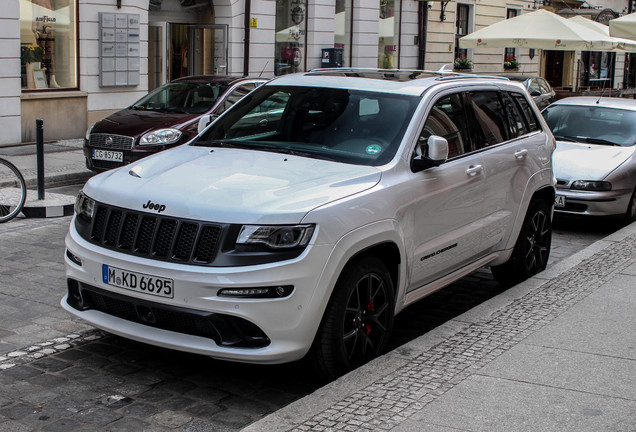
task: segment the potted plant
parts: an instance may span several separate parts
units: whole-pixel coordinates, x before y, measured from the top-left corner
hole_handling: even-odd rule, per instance
[[[519,65],[519,64],[515,56],[510,56],[512,57],[507,57],[504,62],[504,69],[518,69]]]
[[[454,65],[454,69],[472,69],[472,61],[466,57],[464,56],[463,56],[456,59],[455,58]]]
[[[39,46],[30,44],[26,46],[22,46],[21,51],[21,63],[26,64],[35,62],[37,63],[42,62],[44,55],[43,49]]]
[[[25,67],[26,78],[27,88],[35,88],[35,84],[33,71],[40,68],[40,63],[44,57],[44,52],[41,46],[29,44],[21,47],[21,62]]]

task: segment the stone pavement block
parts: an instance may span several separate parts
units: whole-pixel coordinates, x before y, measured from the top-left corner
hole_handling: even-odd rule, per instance
[[[492,377],[531,383],[600,395],[614,396],[636,401],[636,360],[626,359],[603,355],[578,352],[567,349],[555,349],[522,343],[514,347],[481,369],[478,373]]]
[[[157,431],[152,425],[145,421],[139,419],[133,418],[123,418],[107,426],[105,429],[110,432],[129,432],[133,431],[137,432],[148,431]]]
[[[525,342],[529,344],[606,355],[610,355],[622,358],[636,360],[636,344],[625,342],[633,339],[636,332],[636,316],[633,312],[636,308],[636,288],[632,285],[634,280],[619,274],[609,283],[604,284],[587,298],[556,318],[550,327],[538,331],[529,337]]]
[[[136,417],[141,419],[145,419],[153,415],[158,412],[160,408],[152,404],[143,402],[135,402],[125,406],[118,409],[118,411],[127,417]]]
[[[81,411],[75,418],[79,423],[85,424],[85,423],[103,427],[120,419],[124,416],[123,415],[111,409],[99,408],[92,408],[85,410]]]
[[[429,404],[415,414],[410,419],[424,425],[434,425],[466,431],[480,431],[499,432],[522,431],[553,432],[565,431],[594,432],[612,430],[621,430],[628,431],[633,428],[636,415],[636,401],[632,401],[574,391],[476,375],[473,375],[439,399]]]
[[[185,415],[181,413],[170,410],[164,410],[154,415],[150,418],[153,422],[171,429],[179,428],[190,422],[193,418],[191,416]]]
[[[221,428],[226,427],[234,429],[238,429],[252,420],[254,419],[249,416],[245,415],[243,411],[237,411],[229,409],[227,410],[223,410],[215,414],[211,418],[211,426],[212,430],[216,430],[217,424]]]
[[[7,420],[3,421],[2,417],[0,415],[0,432],[32,432],[32,428],[21,423],[15,421]]]
[[[79,429],[81,425],[77,421],[70,419],[64,418],[55,421],[41,428],[45,431],[50,432],[66,432],[75,430]]]

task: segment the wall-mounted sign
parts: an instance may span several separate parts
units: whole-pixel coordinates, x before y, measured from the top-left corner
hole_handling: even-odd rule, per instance
[[[140,79],[140,18],[139,14],[104,13],[99,12],[99,87],[122,86],[138,86]]]

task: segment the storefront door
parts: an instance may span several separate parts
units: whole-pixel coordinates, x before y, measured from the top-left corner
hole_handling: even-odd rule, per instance
[[[227,75],[227,25],[200,25],[160,22],[149,22],[148,49],[148,90],[150,91],[169,81],[185,76],[198,74],[211,75]]]
[[[167,46],[167,42],[168,24],[164,22],[150,22],[148,28],[148,91],[151,91],[166,82],[168,65],[167,60],[169,57]]]
[[[227,26],[223,25],[194,25],[190,27],[190,47],[191,57],[189,64],[191,70],[191,74],[198,75],[227,75]]]

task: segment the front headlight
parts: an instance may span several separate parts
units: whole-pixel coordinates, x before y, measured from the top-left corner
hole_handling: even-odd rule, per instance
[[[315,226],[310,224],[305,225],[279,226],[268,226],[246,225],[242,226],[236,242],[238,250],[242,246],[259,246],[274,249],[288,249],[307,246],[314,232]]]
[[[611,191],[611,183],[603,181],[593,181],[577,180],[572,183],[571,189],[577,190],[594,191]]]
[[[91,198],[86,195],[81,190],[76,199],[74,209],[76,214],[85,218],[92,219],[94,215],[95,209],[95,201]]]
[[[85,138],[88,142],[90,139],[90,135],[94,127],[94,125],[91,126],[91,127],[87,129],[85,137]]]
[[[166,128],[153,131],[143,135],[140,141],[140,145],[158,145],[171,144],[177,142],[180,138],[182,134],[180,130],[173,128]]]

